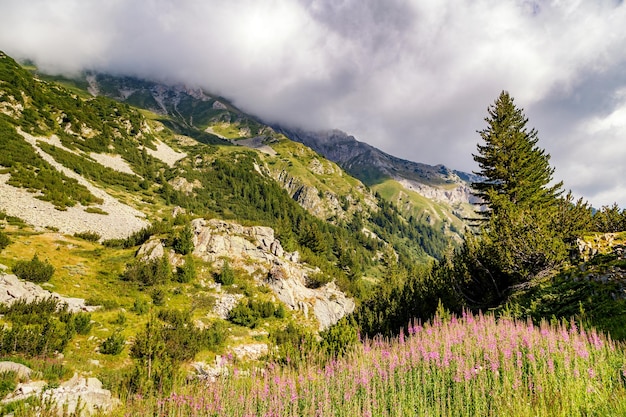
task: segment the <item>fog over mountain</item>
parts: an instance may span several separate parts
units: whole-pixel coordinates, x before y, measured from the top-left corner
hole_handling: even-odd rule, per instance
[[[132,1],[38,0],[3,0],[0,4],[0,49],[17,58],[31,59],[44,71],[73,74],[86,68],[201,86],[230,99],[238,106],[269,121],[312,129],[338,128],[389,153],[410,160],[470,171],[478,169],[472,160],[488,108],[502,90],[508,90],[539,132],[540,143],[551,155],[557,179],[597,207],[615,202],[626,208],[626,54],[626,7],[622,1],[604,0],[581,2],[506,0],[419,1],[415,0],[273,0],[269,1],[169,0]]]

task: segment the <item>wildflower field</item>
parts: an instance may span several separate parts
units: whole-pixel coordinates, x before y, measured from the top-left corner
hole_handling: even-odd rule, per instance
[[[626,416],[626,357],[624,347],[595,332],[579,329],[574,322],[542,325],[485,315],[465,315],[459,318],[437,319],[423,325],[415,324],[394,340],[366,340],[344,357],[333,359],[312,356],[302,364],[270,365],[261,370],[243,372],[232,367],[230,374],[211,383],[197,382],[182,386],[166,397],[129,400],[121,416],[326,416]]]

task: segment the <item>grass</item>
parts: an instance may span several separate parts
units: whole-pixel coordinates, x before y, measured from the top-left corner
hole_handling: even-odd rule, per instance
[[[303,363],[280,366],[272,363],[262,370],[243,371],[232,366],[229,374],[210,384],[199,382],[179,386],[172,394],[163,397],[130,399],[115,416],[130,415],[208,416],[464,416],[585,416],[624,415],[626,411],[626,372],[625,347],[595,332],[579,329],[575,323],[540,324],[503,318],[497,321],[493,315],[466,316],[445,320],[439,318],[422,326],[418,323],[409,326],[408,333],[393,340],[365,340],[346,357],[328,360],[312,353]]]
[[[229,139],[240,139],[246,137],[241,135],[241,127],[236,123],[221,123],[215,124],[210,126],[209,133],[214,133],[222,137]]]
[[[377,192],[386,200],[393,202],[405,213],[409,216],[413,216],[419,219],[429,217],[430,221],[438,223],[443,221],[452,225],[455,230],[463,230],[464,226],[462,221],[451,211],[451,207],[446,204],[441,204],[423,196],[417,192],[405,188],[398,182],[392,179],[388,179],[376,185],[372,186],[372,191]],[[472,209],[463,208],[468,211]]]

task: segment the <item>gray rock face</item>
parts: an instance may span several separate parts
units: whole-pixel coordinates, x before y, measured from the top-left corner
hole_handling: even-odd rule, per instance
[[[9,372],[15,372],[17,376],[20,380],[29,380],[32,372],[30,368],[22,364],[17,363],[9,361],[0,361],[0,373]]]
[[[162,258],[164,254],[164,246],[158,238],[151,238],[140,247],[136,255],[137,259],[145,262],[150,261],[156,260]]]
[[[336,287],[333,282],[316,289],[307,288],[304,283],[311,270],[303,273],[297,264],[284,263],[280,265],[276,265],[269,271],[267,282],[269,286],[276,294],[278,298],[290,308],[294,310],[302,310],[307,317],[311,309],[318,321],[321,329],[325,329],[338,321],[346,315],[354,311],[355,303]]]
[[[333,215],[342,215],[343,211],[336,197],[328,199],[324,202],[320,197],[317,187],[304,185],[301,180],[289,174],[287,171],[283,170],[274,175],[275,180],[284,188],[295,201],[313,215],[320,218],[327,218]]]
[[[191,223],[194,234],[194,254],[207,261],[215,262],[226,256],[236,265],[255,275],[259,281],[265,281],[281,301],[291,309],[303,311],[306,317],[312,311],[319,324],[320,329],[324,329],[335,323],[341,318],[355,310],[354,300],[347,297],[332,283],[317,289],[306,288],[307,279],[319,271],[300,263],[298,252],[290,253],[284,251],[272,228],[259,226],[245,227],[236,223],[213,219],[208,221],[204,219],[195,219]]]
[[[64,303],[68,305],[68,310],[72,312],[86,311],[91,312],[96,310],[99,306],[85,306],[85,299],[64,297],[56,293],[46,290],[34,283],[22,280],[12,274],[6,274],[0,269],[0,304],[9,305],[21,298],[27,302],[32,302],[36,300],[46,299],[51,297],[55,299],[60,303]]]
[[[47,381],[32,381],[20,383],[13,392],[2,400],[3,404],[26,399],[33,396],[41,395],[44,401],[51,401],[56,407],[58,416],[71,415],[78,415],[86,417],[97,413],[110,411],[121,403],[120,401],[112,396],[110,391],[102,388],[102,383],[96,378],[89,378],[79,377],[76,373],[71,379],[63,383],[57,388],[44,391],[44,389],[47,385]]]
[[[120,401],[112,396],[110,391],[102,388],[102,383],[96,378],[90,378],[80,377],[75,374],[74,377],[62,384],[57,388],[51,390],[45,391],[43,395],[44,399],[52,399],[57,405],[59,416],[65,415],[62,407],[67,407],[67,414],[71,415],[80,409],[80,416],[87,416],[101,412],[107,412],[119,405]]]

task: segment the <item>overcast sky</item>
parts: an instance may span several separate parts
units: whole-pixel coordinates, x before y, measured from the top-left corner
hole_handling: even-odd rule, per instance
[[[140,76],[200,86],[231,99],[237,106],[267,120],[314,129],[338,128],[387,152],[406,159],[468,171],[478,170],[472,158],[480,138],[476,131],[484,128],[488,106],[506,89],[529,118],[529,126],[539,130],[539,145],[551,154],[556,179],[597,207],[615,202],[626,208],[626,6],[618,0],[267,0],[0,0],[0,49],[17,58],[31,58],[45,71],[66,73],[89,69]]]

